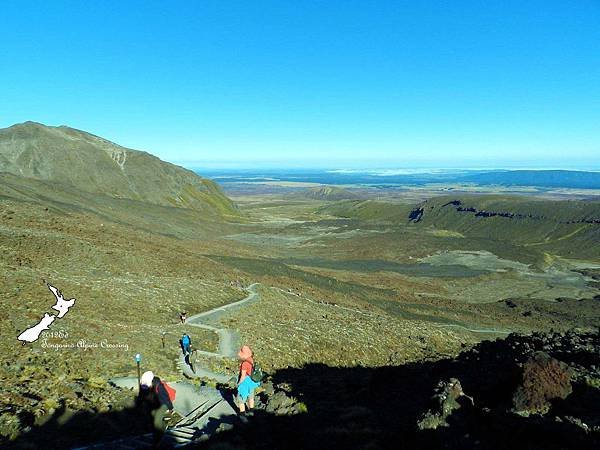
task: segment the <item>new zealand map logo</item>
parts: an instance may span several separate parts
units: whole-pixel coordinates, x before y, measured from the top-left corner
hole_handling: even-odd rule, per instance
[[[61,292],[55,287],[49,284],[47,284],[48,289],[50,290],[56,299],[56,304],[51,308],[59,312],[50,314],[46,313],[36,325],[27,329],[17,336],[17,339],[24,344],[28,342],[31,343],[37,341],[42,331],[49,329],[51,324],[57,319],[62,319],[74,304],[76,300],[75,298],[65,300]]]

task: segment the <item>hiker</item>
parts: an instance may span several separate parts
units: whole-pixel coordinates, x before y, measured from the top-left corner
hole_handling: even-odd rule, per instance
[[[185,324],[185,323],[187,319],[187,313],[185,312],[181,312],[180,315],[180,320],[181,324]]]
[[[150,371],[142,373],[140,384],[140,391],[139,396],[142,403],[148,410],[151,417],[154,437],[154,446],[157,447],[161,440],[167,427],[170,415],[173,411],[174,407],[172,402],[175,398],[175,390]]]
[[[246,402],[249,410],[254,409],[254,391],[260,384],[260,379],[257,381],[253,380],[253,375],[255,364],[253,357],[253,353],[249,346],[243,345],[238,353],[238,356],[241,361],[239,372],[237,388],[239,412],[243,415],[246,411]]]
[[[187,356],[191,354],[191,340],[190,336],[186,333],[184,333],[180,341],[181,346],[184,356]]]

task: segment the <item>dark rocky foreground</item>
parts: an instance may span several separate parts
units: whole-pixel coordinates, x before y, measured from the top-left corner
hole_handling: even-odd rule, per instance
[[[399,367],[365,368],[334,368],[315,363],[300,369],[279,370],[261,393],[262,405],[246,423],[219,434],[197,448],[220,449],[323,449],[350,448],[371,449],[394,448],[495,449],[600,449],[600,334],[556,334],[511,335],[503,340],[484,342],[460,354],[457,359],[415,363]]]
[[[457,358],[375,368],[352,367],[342,368],[316,364],[280,370],[270,376],[260,396],[259,406],[247,420],[225,418],[225,426],[215,423],[212,429],[218,430],[210,439],[194,446],[200,449],[384,449],[388,448],[501,449],[600,449],[600,333],[571,333],[512,335],[502,340],[483,342],[461,353]],[[104,411],[85,411],[64,419],[58,414],[11,441],[1,441],[2,448],[65,448],[145,432],[144,423],[134,406],[126,406]]]

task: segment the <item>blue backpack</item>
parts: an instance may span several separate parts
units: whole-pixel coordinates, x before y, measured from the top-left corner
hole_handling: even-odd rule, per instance
[[[188,335],[184,335],[182,338],[182,343],[185,347],[186,346],[190,345],[191,341],[190,342],[190,337]]]

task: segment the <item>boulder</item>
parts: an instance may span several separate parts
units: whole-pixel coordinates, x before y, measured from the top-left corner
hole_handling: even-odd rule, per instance
[[[281,391],[277,391],[270,397],[266,407],[266,412],[278,415],[284,415],[293,414],[294,412],[296,401],[293,397],[289,397],[285,392]]]
[[[460,381],[455,378],[451,378],[447,381],[440,381],[435,389],[432,399],[433,407],[424,414],[417,424],[419,430],[431,429],[435,429],[441,426],[445,427],[449,426],[446,419],[456,410],[462,408],[458,400],[463,397],[469,400],[471,404],[474,404],[472,397],[467,396],[463,391]]]
[[[296,398],[289,394],[287,386],[283,385],[274,386],[272,384],[265,386],[267,387],[263,393],[265,395],[260,399],[264,404],[264,408],[267,413],[278,415],[291,415],[305,413],[307,412],[307,408],[304,403],[300,402]],[[263,404],[258,407],[263,408]]]

